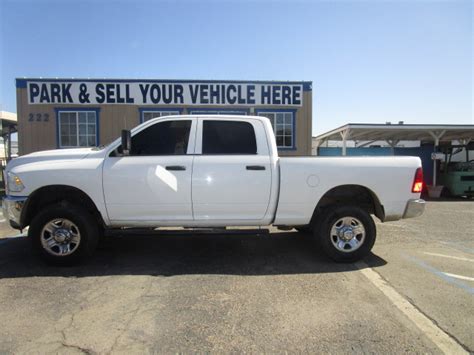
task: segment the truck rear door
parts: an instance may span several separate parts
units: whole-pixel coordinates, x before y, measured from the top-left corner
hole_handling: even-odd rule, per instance
[[[270,158],[263,125],[260,121],[249,119],[245,120],[214,118],[198,118],[196,147],[192,178],[192,192],[193,212],[195,220],[219,220],[223,223],[237,223],[247,221],[258,221],[263,218],[267,210],[270,198],[272,178],[272,172],[270,164]]]

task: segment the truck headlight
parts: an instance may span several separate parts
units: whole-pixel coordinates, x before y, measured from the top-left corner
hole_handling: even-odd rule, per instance
[[[19,177],[15,174],[11,172],[7,172],[7,187],[8,191],[13,192],[21,192],[25,187],[23,183]]]

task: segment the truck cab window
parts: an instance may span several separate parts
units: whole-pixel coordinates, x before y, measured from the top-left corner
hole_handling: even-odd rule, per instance
[[[134,156],[145,156],[168,155],[185,155],[187,151],[189,137],[191,126],[191,120],[181,120],[177,121],[168,121],[157,123],[132,136],[131,155]]]
[[[203,125],[203,133],[202,154],[217,155],[221,154],[232,155],[242,155],[257,154],[256,138],[253,126],[249,122],[235,121],[204,120]]]

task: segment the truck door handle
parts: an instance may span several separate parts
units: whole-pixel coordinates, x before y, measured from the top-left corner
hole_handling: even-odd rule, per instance
[[[245,167],[247,168],[245,169],[250,170],[265,170],[265,166],[255,165],[250,165]]]
[[[185,166],[173,165],[171,166],[166,166],[165,169],[171,171],[185,171],[186,169],[186,167]]]

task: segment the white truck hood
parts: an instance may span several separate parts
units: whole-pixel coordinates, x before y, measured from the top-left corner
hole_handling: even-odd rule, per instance
[[[9,170],[16,166],[36,162],[43,162],[57,160],[64,160],[68,161],[75,160],[79,160],[84,158],[89,155],[93,148],[76,148],[74,149],[61,149],[42,151],[32,153],[12,159],[8,164],[7,169]]]

